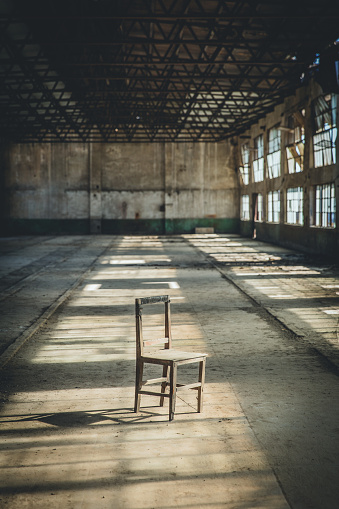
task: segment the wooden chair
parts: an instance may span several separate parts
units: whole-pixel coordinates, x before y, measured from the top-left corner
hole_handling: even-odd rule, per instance
[[[173,420],[175,411],[176,397],[177,390],[185,388],[190,389],[194,389],[198,391],[198,412],[201,412],[203,408],[203,393],[205,374],[205,366],[207,354],[186,352],[178,350],[172,349],[171,332],[170,299],[168,295],[142,298],[135,299],[136,330],[136,372],[135,395],[135,404],[134,411],[139,413],[140,405],[140,398],[142,394],[160,396],[160,406],[164,405],[164,398],[169,398],[169,421]],[[144,340],[142,330],[142,306],[149,304],[153,304],[163,302],[165,306],[165,337],[157,339]],[[177,383],[177,366],[190,363],[199,363],[199,374],[197,382],[189,384],[181,384]],[[159,378],[143,381],[143,374],[144,364],[149,363],[163,366],[163,376]],[[161,343],[165,346],[162,350],[157,348],[155,352],[144,354],[144,347]],[[143,386],[153,383],[161,383],[161,393],[143,389]],[[169,386],[169,393],[166,393],[167,386]]]

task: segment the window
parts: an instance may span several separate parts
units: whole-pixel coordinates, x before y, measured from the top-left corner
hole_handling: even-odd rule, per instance
[[[280,176],[281,147],[281,137],[280,130],[276,128],[269,129],[268,151],[267,160],[267,164],[268,174],[269,178],[275,178]]]
[[[257,215],[256,220],[262,222],[264,218],[263,213],[263,196],[262,194],[258,194],[257,205]]]
[[[264,217],[263,214],[263,195],[261,194],[256,194],[258,195],[254,195],[255,204],[254,219],[254,220],[258,222],[262,222]]]
[[[289,130],[287,140],[286,152],[288,168],[288,173],[295,173],[303,171],[304,157],[305,129],[304,127],[305,123],[305,110],[301,110],[296,112],[288,118],[288,126]]]
[[[303,190],[300,186],[296,188],[287,189],[287,206],[286,208],[287,212],[286,219],[287,223],[292,224],[299,225],[303,225]]]
[[[254,153],[253,168],[253,172],[254,182],[256,182],[263,181],[264,177],[264,152],[263,135],[261,135],[254,139]]]
[[[280,221],[280,191],[274,191],[268,193],[268,222],[274,222],[279,223]]]
[[[336,208],[335,187],[334,182],[330,184],[315,186],[315,226],[324,227],[336,227]]]
[[[241,220],[250,220],[250,214],[249,199],[249,195],[244,195],[242,196],[241,197]]]
[[[313,144],[314,158],[314,167],[320,167],[337,163],[336,162],[336,140],[337,136],[336,119],[336,110],[337,104],[336,95],[327,94],[329,95],[319,97],[313,104],[314,124]]]
[[[244,144],[241,148],[241,163],[242,163],[239,169],[242,179],[244,185],[248,185],[249,183],[249,162],[250,152],[248,144]]]

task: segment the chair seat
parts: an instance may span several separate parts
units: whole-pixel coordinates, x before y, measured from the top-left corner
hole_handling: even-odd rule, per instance
[[[179,350],[171,349],[161,349],[156,352],[142,355],[142,360],[146,362],[166,364],[170,364],[174,362],[179,363],[189,363],[190,361],[195,362],[206,357],[208,355],[204,353],[191,352],[187,352]]]

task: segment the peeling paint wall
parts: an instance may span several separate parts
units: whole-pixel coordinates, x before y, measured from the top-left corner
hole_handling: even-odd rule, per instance
[[[80,145],[41,145],[23,144],[10,147],[7,151],[5,170],[5,193],[7,197],[6,216],[10,218],[41,219],[50,219],[54,218],[63,219],[71,218],[82,219],[88,217],[88,148]]]
[[[188,143],[184,145],[176,144],[167,144],[165,156],[166,176],[166,210],[168,218],[218,217],[238,218],[238,184],[235,170],[233,148],[230,142],[216,144]]]
[[[164,217],[163,205],[164,199],[164,175],[163,144],[113,145],[93,145],[93,165],[101,168],[102,196],[102,219],[127,219],[131,220],[144,219],[159,219]]]

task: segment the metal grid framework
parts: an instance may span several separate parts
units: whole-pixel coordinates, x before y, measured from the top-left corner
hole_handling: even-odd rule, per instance
[[[300,77],[312,64],[316,56],[339,36],[339,2],[311,0],[299,2],[272,0],[255,1],[191,0],[58,0],[28,1],[0,0],[1,39],[0,50],[0,135],[2,140],[18,142],[88,142],[217,141],[239,134],[264,115],[300,84]]]

